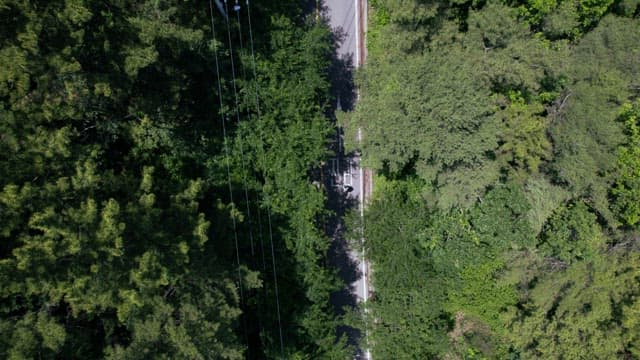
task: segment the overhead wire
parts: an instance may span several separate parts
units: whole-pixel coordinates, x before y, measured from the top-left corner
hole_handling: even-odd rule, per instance
[[[273,236],[272,214],[269,194],[263,186],[263,191],[267,212],[267,218],[273,276],[280,347],[281,354],[284,358],[284,345],[279,294],[278,279]],[[238,93],[236,85],[235,66],[229,19],[226,15],[227,34],[232,78],[232,86],[234,95],[236,119],[239,126],[240,124],[240,119]],[[249,1],[247,0],[247,7],[251,50],[253,74],[255,81],[256,109],[259,121],[262,119],[261,114],[259,98],[259,86],[257,82],[257,76],[255,56],[254,43]],[[212,27],[212,34],[214,41],[214,46],[216,69],[218,84],[220,107],[223,107],[221,83],[220,78],[219,61],[217,55],[217,46],[215,42],[215,27],[213,17],[213,8],[212,1],[209,0],[210,11]],[[224,143],[230,198],[231,203],[233,204],[233,195],[231,183],[228,143],[227,138],[225,121],[227,121],[226,115],[223,119],[223,136],[225,139]],[[234,232],[234,236],[236,251],[236,260],[238,264],[238,273],[240,284],[240,291],[241,301],[244,302],[243,285],[242,286],[237,230],[237,224],[234,217],[232,217]],[[242,162],[243,181],[247,206],[249,206],[248,191],[246,177],[246,168],[242,138],[243,137],[239,136],[239,143]],[[264,130],[260,127],[260,141],[263,147],[261,152],[263,168],[262,170],[265,175],[267,174],[266,163],[266,154],[264,148]],[[254,253],[253,238],[250,230],[252,255]],[[228,14],[228,2],[225,0],[225,9]],[[265,260],[263,255],[263,267],[266,268]],[[261,224],[259,213],[258,211],[258,220]],[[238,23],[240,23],[238,14]]]
[[[243,138],[240,132],[238,138],[239,147],[241,158],[241,166],[245,199],[246,205],[247,217],[249,225],[249,232],[250,246],[252,257],[255,253],[254,251],[253,234],[251,224],[251,213],[249,205],[249,199],[247,181],[246,161],[245,160]],[[236,83],[236,74],[233,48],[232,44],[229,17],[227,17],[226,20],[228,39],[229,49],[229,54],[232,78],[232,85],[235,103],[235,112],[238,129],[240,126],[240,120],[239,101]],[[228,12],[227,0],[224,0],[225,8]]]
[[[273,232],[271,220],[271,213],[269,207],[268,214],[268,220],[272,258],[272,262],[274,275],[274,287],[276,299],[276,308],[281,354],[284,358],[284,344],[282,330],[281,315],[280,308],[279,291],[277,283],[277,272],[275,260],[275,253],[273,243]],[[240,128],[240,114],[238,93],[236,83],[236,68],[234,59],[233,44],[231,36],[231,27],[229,18],[227,15],[226,22],[227,34],[229,49],[229,55],[231,68],[232,82],[232,86],[235,103],[235,112],[238,128]],[[239,132],[238,139],[240,149],[242,173],[243,173],[243,181],[248,219],[250,219],[249,197],[248,196],[246,164],[245,160],[242,134]],[[240,8],[237,0],[234,9],[237,16],[238,26],[240,26],[239,12]],[[254,251],[252,231],[250,226],[249,232],[251,243],[251,250],[253,256]],[[228,5],[228,1],[224,0],[225,8],[227,14],[229,13]],[[261,133],[261,142],[264,142],[263,136]],[[252,33],[250,38],[254,39]],[[240,44],[243,49],[242,41]],[[267,163],[263,161],[263,164]],[[264,151],[263,156],[264,159]]]
[[[236,0],[233,9],[236,15],[237,29],[239,44],[239,60],[238,67],[240,70],[243,83],[246,84],[247,82],[246,66],[242,60],[245,55],[245,50],[243,38],[242,25],[240,14],[241,7],[238,2],[238,0]],[[265,252],[263,238],[263,229],[259,205],[257,205],[255,213],[257,216],[257,221],[258,227],[257,236],[259,239],[261,259],[262,259],[262,269],[264,274],[267,274],[266,265]],[[252,260],[255,262],[255,256],[252,232],[253,224],[250,207],[248,191],[245,184],[245,192],[246,208],[248,219],[248,224],[250,231]],[[257,316],[259,329],[263,328],[262,316]],[[247,111],[247,116],[250,123],[253,123],[253,117],[251,111]],[[265,287],[264,292],[265,306],[267,301],[267,292]],[[243,173],[246,178],[247,174],[244,165],[244,158],[243,161]],[[263,340],[261,336],[260,338],[261,342]],[[247,95],[245,92],[245,100]],[[262,308],[258,311],[262,312]]]
[[[272,224],[272,218],[270,198],[268,193],[263,186],[263,193],[265,197],[265,205],[267,212],[267,217],[272,264],[275,293],[279,336],[281,354],[284,358],[284,347],[282,327],[278,284],[277,277],[277,271],[274,246]],[[260,90],[257,75],[253,33],[251,17],[251,10],[250,1],[246,0],[248,24],[249,29],[252,66],[255,88],[255,96],[257,117],[259,122],[262,120],[259,97]],[[261,153],[262,157],[263,173],[266,179],[267,174],[266,163],[266,155],[264,147],[264,129],[260,126],[259,134],[262,147]]]
[[[222,88],[221,82],[219,60],[217,55],[218,51],[216,40],[215,26],[214,21],[212,0],[209,0],[209,6],[211,23],[212,39],[214,49],[214,53],[216,76],[218,88],[218,94],[220,111],[222,112],[223,107]],[[227,133],[225,124],[227,120],[226,116],[221,114],[223,137],[223,145],[225,154],[227,178],[230,202],[231,206],[234,207],[232,184],[231,179],[229,154]],[[244,304],[244,295],[242,277],[241,266],[239,252],[238,238],[237,223],[234,214],[231,214],[232,225],[234,236],[234,242],[236,257],[238,277],[238,285],[241,304]],[[245,339],[247,339],[247,348],[249,348],[246,324],[243,323]]]
[[[234,12],[236,13],[236,19],[238,26],[238,37],[240,50],[240,54],[244,54],[244,44],[242,30],[242,23],[240,17],[240,6],[237,0],[235,0]],[[262,255],[263,269],[266,269],[266,266],[264,256],[264,246],[262,236],[262,225],[260,213],[259,208],[256,210],[258,225],[258,236],[260,240],[260,247]],[[245,198],[247,206],[248,222],[250,229],[252,224],[252,217],[249,205],[249,199],[247,189],[245,186]],[[239,68],[241,72],[242,79],[246,84],[247,80],[245,67],[241,61],[239,65]],[[251,112],[250,111],[247,116],[251,122],[252,118]],[[253,240],[251,246],[252,255],[254,255],[254,251]],[[246,176],[247,172],[245,172],[244,163],[243,161],[243,172]]]

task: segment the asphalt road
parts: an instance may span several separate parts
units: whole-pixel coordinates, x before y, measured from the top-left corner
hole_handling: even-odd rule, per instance
[[[357,0],[324,0],[323,5],[329,18],[330,25],[340,42],[338,50],[338,57],[343,58],[352,57],[354,65],[356,62],[356,51],[357,47],[356,40],[356,6]]]
[[[324,15],[329,19],[329,23],[336,37],[338,44],[336,57],[345,69],[341,73],[345,76],[353,76],[349,68],[359,66],[362,62],[363,42],[362,9],[366,9],[366,0],[324,0],[321,4]],[[338,203],[347,204],[356,208],[363,217],[364,203],[363,194],[369,193],[363,188],[369,183],[365,177],[365,172],[360,166],[360,157],[356,154],[344,154],[342,146],[338,146],[337,168],[335,174],[334,183],[343,189],[350,189],[342,194],[346,198]],[[355,276],[348,277],[349,290],[357,302],[366,302],[368,298],[368,267],[364,250],[361,239],[351,239],[350,244],[358,244],[346,250],[348,262],[353,268]],[[357,353],[357,358],[371,360],[369,349],[362,349]],[[336,96],[338,100],[337,108],[343,111],[340,101],[342,91],[338,87]],[[347,110],[351,111],[357,96],[351,96]],[[367,331],[363,335],[366,343]],[[354,142],[360,139],[349,139]]]
[[[337,53],[338,58],[342,60],[346,60],[345,63],[358,64],[359,56],[357,52],[359,47],[359,34],[356,34],[358,20],[355,15],[360,15],[356,8],[360,0],[325,0],[324,5],[331,27],[339,42]],[[362,207],[362,202],[363,172],[359,165],[360,160],[358,156],[354,155],[350,155],[340,154],[340,163],[343,167],[339,169],[340,178],[338,182],[342,182],[343,186],[349,186],[352,190],[345,195],[356,201],[359,207]],[[368,298],[366,282],[366,269],[362,261],[362,248],[358,249],[351,249],[350,256],[357,265],[360,272],[360,276],[351,286],[359,301],[364,301]]]

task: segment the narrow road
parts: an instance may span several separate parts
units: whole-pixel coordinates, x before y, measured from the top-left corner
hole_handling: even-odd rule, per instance
[[[359,56],[356,52],[357,46],[356,41],[360,40],[356,32],[356,11],[358,8],[359,0],[324,0],[324,6],[327,11],[331,28],[337,36],[339,41],[338,56],[344,58],[352,57],[356,65]]]
[[[353,69],[363,64],[364,58],[364,30],[366,26],[366,0],[324,0],[321,5],[337,40],[337,60],[342,68],[341,76],[352,76]],[[361,217],[364,215],[365,196],[370,193],[369,183],[370,175],[360,167],[360,159],[359,154],[344,154],[344,146],[338,145],[337,157],[334,162],[333,174],[335,178],[333,182],[343,193],[346,198],[341,204],[350,204],[357,209]],[[348,279],[351,293],[359,303],[366,303],[369,295],[368,280],[369,271],[363,244],[363,239],[355,239],[358,245],[346,250],[351,264],[356,270],[357,276]],[[337,110],[351,111],[357,100],[357,92],[351,87],[344,89],[339,86],[336,90]],[[359,351],[357,358],[370,360],[371,356],[368,348],[367,332],[366,328],[361,343],[363,348]],[[361,140],[361,131],[358,129],[358,139],[347,139],[352,142]],[[342,144],[342,134],[338,132],[338,144]],[[342,80],[352,85],[352,78]]]
[[[347,64],[357,67],[360,62],[360,44],[362,34],[357,31],[361,19],[361,0],[325,0],[325,8],[329,17],[331,27],[339,41],[339,46],[337,50],[337,56]],[[346,196],[358,202],[359,210],[362,214],[364,202],[364,170],[359,166],[360,160],[358,154],[348,154],[340,153],[339,162],[344,165],[339,168],[338,183],[351,188]],[[362,249],[353,249],[353,259],[360,265],[361,277],[353,284],[356,295],[360,301],[366,301],[368,297],[366,280],[367,272],[364,263],[360,261]],[[342,145],[338,151],[342,153]],[[339,99],[340,94],[336,94]],[[350,139],[353,141],[358,139]]]

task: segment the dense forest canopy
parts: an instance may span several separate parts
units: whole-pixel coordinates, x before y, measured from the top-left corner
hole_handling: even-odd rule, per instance
[[[328,68],[334,45],[328,26],[307,20],[299,1],[256,1],[251,4],[252,33],[244,0],[238,14],[231,10],[237,2],[90,0],[31,1],[1,0],[0,13],[0,357],[10,359],[86,359],[90,358],[137,359],[345,358],[346,342],[336,339],[336,327],[341,323],[329,303],[329,294],[341,286],[324,259],[329,242],[321,227],[325,215],[325,193],[311,185],[310,176],[326,157],[328,137],[334,127],[325,115],[329,98]],[[216,3],[226,6],[226,20]]]
[[[632,0],[559,1],[474,1],[370,0],[367,65],[357,75],[361,98],[355,113],[341,116],[349,139],[359,126],[365,135],[360,146],[365,162],[377,172],[375,194],[365,215],[364,233],[373,271],[374,296],[370,306],[371,342],[373,358],[510,359],[604,359],[640,357],[640,137],[640,2]],[[353,231],[359,231],[359,222],[353,222]]]
[[[332,138],[330,70],[336,44],[329,28],[298,1],[190,1],[0,0],[0,357],[10,359],[151,359],[345,359],[353,355],[341,328],[367,324],[368,344],[375,359],[585,359],[640,358],[640,2],[636,0],[559,0],[479,1],[369,0],[366,66],[357,72],[360,99],[355,112],[338,116],[349,139],[360,126],[364,135],[362,144],[346,144],[361,151],[365,163],[376,171],[376,187],[364,218],[348,221],[355,240],[364,235],[373,270],[373,291],[363,324],[349,316],[336,315],[329,296],[344,287],[327,258],[331,241],[324,229],[331,214],[320,178]]]

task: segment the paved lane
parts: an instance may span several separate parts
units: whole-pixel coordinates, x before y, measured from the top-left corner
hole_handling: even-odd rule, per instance
[[[324,0],[323,5],[326,10],[329,17],[331,27],[341,41],[338,51],[338,56],[342,58],[352,57],[354,65],[356,62],[356,51],[357,47],[356,40],[356,0]]]
[[[364,48],[362,42],[363,35],[362,16],[363,9],[366,9],[366,0],[320,0],[331,27],[339,42],[336,55],[343,65],[358,67],[361,63],[362,52]],[[342,146],[338,146],[338,154],[337,161],[338,167],[335,182],[339,187],[351,190],[346,193],[347,203],[353,203],[363,217],[364,203],[363,194],[369,193],[364,188],[368,182],[365,178],[365,173],[360,166],[360,157],[356,154],[344,154]],[[358,302],[366,302],[368,298],[368,268],[365,254],[361,239],[355,239],[354,243],[358,244],[348,250],[348,256],[357,269],[358,275],[349,286]],[[371,360],[370,351],[365,348],[358,352],[357,358]],[[341,110],[339,91],[336,95],[338,99],[337,109]],[[347,139],[351,142],[360,140],[360,131],[358,131],[358,139]],[[365,339],[364,344],[368,343],[366,337],[369,331],[365,330]]]
[[[360,9],[355,8],[360,5],[360,0],[325,0],[323,5],[329,18],[329,24],[340,42],[337,51],[337,56],[347,64],[357,65],[359,61],[359,55],[358,51],[360,39],[356,32],[359,24]],[[362,202],[363,172],[359,165],[360,159],[355,155],[346,155],[341,151],[343,146],[340,146],[339,157],[339,162],[342,166],[339,170],[339,183],[352,189],[346,196],[356,201],[361,212],[363,201]],[[360,272],[359,278],[351,285],[359,301],[367,301],[366,269],[362,261],[362,248],[350,250],[350,256],[357,265]],[[358,139],[348,139],[352,142]],[[338,104],[338,108],[342,107]]]

